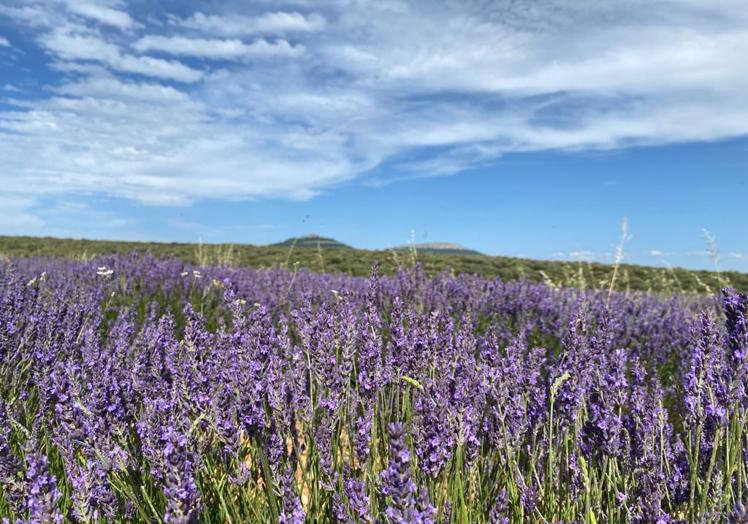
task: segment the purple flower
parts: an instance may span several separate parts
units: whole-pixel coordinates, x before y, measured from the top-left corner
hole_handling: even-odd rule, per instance
[[[340,523],[351,524],[359,523],[362,524],[372,524],[370,501],[368,496],[366,483],[354,477],[350,467],[345,467],[342,479],[343,492],[347,501],[347,507],[341,496],[336,492],[333,496],[336,517]]]
[[[306,514],[302,506],[300,498],[296,490],[296,484],[293,471],[290,467],[286,467],[282,475],[280,483],[282,498],[283,496],[283,510],[279,518],[279,524],[302,524],[305,522]]]
[[[81,465],[78,460],[74,459],[66,464],[66,469],[72,488],[71,496],[73,504],[72,513],[79,522],[98,522],[105,517],[112,518],[116,517],[116,499],[109,488],[106,469],[95,459],[89,460]]]
[[[53,522],[58,524],[63,522],[63,516],[59,508],[58,503],[62,495],[57,486],[56,477],[49,470],[49,462],[46,456],[35,449],[27,446],[25,451],[26,463],[26,480],[28,484],[28,494],[26,504],[28,515],[27,523],[32,524],[45,524]]]
[[[748,508],[744,504],[739,502],[734,507],[728,516],[728,524],[748,524]]]
[[[491,524],[509,524],[510,513],[509,510],[508,496],[506,490],[502,489],[495,498],[493,505],[490,509],[488,522]]]
[[[23,463],[14,452],[11,448],[11,419],[8,406],[5,400],[0,397],[0,484],[4,489],[6,499],[9,504],[11,509],[17,513],[21,512],[25,496],[25,486],[23,480]]]
[[[446,462],[451,457],[456,441],[456,430],[454,421],[450,420],[448,400],[437,388],[437,384],[431,381],[427,387],[426,392],[417,395],[414,408],[415,412],[414,440],[416,455],[418,459],[418,467],[427,477],[436,478]]]
[[[686,411],[686,423],[693,431],[694,436],[698,430],[702,432],[700,439],[701,448],[700,467],[705,465],[709,460],[714,443],[714,435],[718,427],[724,424],[727,418],[729,389],[724,352],[720,335],[713,323],[707,316],[703,315],[694,331],[694,347],[691,354],[691,366],[684,379],[684,400]]]
[[[419,490],[412,478],[410,453],[405,442],[405,426],[400,423],[393,423],[388,426],[390,438],[390,457],[387,469],[382,471],[380,491],[386,503],[385,514],[388,523],[395,524],[417,523],[422,524],[433,524],[435,511],[429,500],[428,495],[423,489]]]
[[[727,332],[726,340],[733,371],[731,376],[732,398],[744,406],[748,401],[748,387],[746,383],[748,379],[748,294],[742,294],[729,290],[723,290],[723,306],[726,320],[725,324]]]
[[[164,493],[167,499],[167,508],[164,518],[164,522],[177,524],[198,523],[201,506],[201,497],[196,484],[197,459],[194,452],[190,448],[188,437],[178,432],[174,428],[168,427],[163,429],[159,441],[163,455],[163,475]]]

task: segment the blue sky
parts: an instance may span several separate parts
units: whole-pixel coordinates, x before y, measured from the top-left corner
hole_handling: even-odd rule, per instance
[[[363,248],[383,248],[408,242],[456,241],[489,254],[611,261],[624,215],[630,221],[625,260],[636,263],[712,268],[704,231],[715,238],[722,268],[748,271],[748,13],[743,0],[509,1],[291,0],[287,1],[149,2],[141,0],[4,0],[0,10],[0,233],[127,239],[267,243],[314,231]]]

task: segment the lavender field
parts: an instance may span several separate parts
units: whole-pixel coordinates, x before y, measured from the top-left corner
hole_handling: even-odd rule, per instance
[[[427,279],[417,267],[389,277],[358,278],[302,272],[189,266],[183,262],[131,255],[90,260],[19,259],[0,263],[0,516],[3,522],[196,522],[487,523],[748,522],[748,444],[745,426],[748,418],[748,297],[728,290],[715,297],[553,289],[545,285],[444,274]]]

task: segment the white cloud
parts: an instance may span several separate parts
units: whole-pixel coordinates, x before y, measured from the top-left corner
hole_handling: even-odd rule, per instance
[[[108,64],[115,69],[125,72],[141,74],[142,75],[174,80],[189,83],[198,81],[204,74],[200,71],[189,67],[179,62],[170,60],[165,60],[144,56],[121,55],[116,61]]]
[[[295,198],[307,198],[315,194],[316,188],[351,178],[360,170],[342,153],[329,153],[329,138],[310,135],[304,148],[285,143],[285,133],[270,126],[249,128],[243,125],[212,121],[209,110],[190,101],[169,96],[168,104],[157,97],[135,97],[133,85],[112,87],[112,93],[122,92],[123,96],[107,95],[106,99],[93,96],[102,86],[95,83],[65,87],[71,93],[79,93],[81,98],[57,97],[29,110],[2,114],[0,128],[10,131],[0,143],[0,153],[5,171],[21,175],[7,178],[5,190],[23,193],[31,183],[35,188],[35,193],[54,194],[62,192],[93,192],[161,204],[181,204],[199,198],[247,197],[273,195]]]
[[[170,54],[188,56],[217,59],[233,59],[253,57],[277,57],[282,56],[293,57],[300,56],[305,51],[302,45],[292,45],[284,39],[279,39],[274,42],[269,42],[264,39],[259,39],[249,44],[237,39],[211,39],[176,37],[168,37],[149,35],[140,39],[133,44],[133,48],[140,52],[158,51]]]
[[[97,36],[86,34],[80,34],[67,27],[51,31],[40,38],[40,43],[49,51],[66,60],[89,60],[101,62],[114,70],[185,82],[194,82],[200,79],[204,74],[200,71],[189,67],[179,62],[144,56],[134,56],[121,53],[119,47],[104,40]]]
[[[582,261],[591,262],[596,260],[596,256],[594,252],[587,250],[580,250],[578,251],[573,251],[568,253],[568,257],[578,261]]]
[[[68,28],[61,28],[53,31],[44,35],[40,40],[43,47],[52,52],[67,60],[94,60],[106,63],[112,63],[118,60],[120,56],[118,47],[103,40],[96,36],[80,34],[75,33]]]
[[[9,41],[5,38],[1,36],[0,37],[0,47],[10,47],[11,45]]]
[[[186,103],[190,100],[186,94],[172,87],[162,85],[158,83],[124,82],[111,77],[90,77],[80,81],[66,84],[57,89],[58,93],[80,97],[88,97],[100,99],[128,100],[161,103]]]
[[[49,27],[53,25],[56,18],[54,11],[49,10],[48,6],[41,5],[24,5],[20,7],[16,7],[11,5],[0,5],[0,14],[17,22],[34,28],[45,27]]]
[[[230,36],[235,36],[259,34],[275,34],[319,32],[326,27],[326,19],[318,14],[303,15],[297,12],[279,12],[267,13],[252,17],[235,14],[225,16],[205,14],[199,11],[186,19],[176,19],[175,23],[181,26],[209,33]]]
[[[115,234],[116,238],[139,237],[130,233],[130,228],[140,221],[136,218],[124,217],[100,204],[95,206],[79,202],[62,200],[58,201],[46,202],[44,207],[38,209],[38,213],[46,224],[46,231],[58,236],[75,236],[77,224],[87,224],[87,234],[94,238],[111,238],[110,235]]]
[[[45,224],[43,220],[32,211],[35,204],[34,199],[23,193],[15,193],[4,191],[0,196],[0,208],[4,209],[0,216],[0,231],[11,231],[16,234],[39,234]]]
[[[201,198],[308,197],[335,183],[363,176],[374,185],[407,178],[454,174],[472,166],[490,164],[504,154],[543,150],[587,150],[722,139],[748,135],[748,69],[740,66],[748,50],[748,16],[741,0],[719,0],[708,4],[694,0],[632,0],[628,3],[549,0],[533,2],[381,2],[325,0],[297,5],[298,11],[261,12],[262,3],[222,2],[180,19],[157,9],[157,3],[139,3],[138,20],[147,25],[147,36],[122,2],[66,4],[67,0],[6,0],[0,11],[21,34],[28,34],[52,56],[49,68],[57,76],[39,96],[13,102],[21,109],[0,111],[0,183],[20,194],[94,192],[151,202],[182,203]],[[579,250],[564,256],[577,259],[608,256]],[[299,60],[249,60],[256,57],[291,57],[303,54]],[[194,58],[232,60],[229,64],[202,60],[198,70]],[[181,61],[156,57],[156,53],[185,57]]]
[[[67,7],[71,12],[84,17],[89,18],[103,24],[125,30],[134,27],[135,23],[128,13],[120,10],[114,9],[110,7],[94,3],[77,0],[68,0]]]

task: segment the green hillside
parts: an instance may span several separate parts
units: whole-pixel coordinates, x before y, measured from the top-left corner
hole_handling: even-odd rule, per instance
[[[136,251],[149,252],[158,257],[178,257],[193,263],[264,267],[307,268],[314,271],[339,272],[360,276],[368,275],[373,264],[379,262],[382,273],[392,273],[400,266],[412,267],[417,262],[429,276],[447,269],[455,273],[477,274],[509,280],[524,278],[535,281],[544,281],[556,286],[607,288],[612,280],[613,267],[605,264],[549,261],[467,254],[456,254],[395,250],[377,251],[353,249],[321,249],[296,245],[272,246],[139,242],[0,236],[0,256],[14,257],[45,256],[88,258],[98,255]],[[614,284],[615,289],[648,291],[697,293],[714,292],[723,287],[730,286],[748,292],[748,273],[694,271],[677,268],[669,269],[623,264],[619,268]]]
[[[483,254],[475,250],[470,249],[455,243],[419,243],[408,245],[394,247],[393,250],[402,251],[409,251],[414,249],[418,253],[448,254],[449,255],[472,255],[483,256]]]
[[[269,247],[286,247],[315,248],[333,248],[352,249],[351,247],[336,240],[331,238],[325,237],[318,235],[313,234],[299,237],[293,237],[279,243],[273,244]]]

